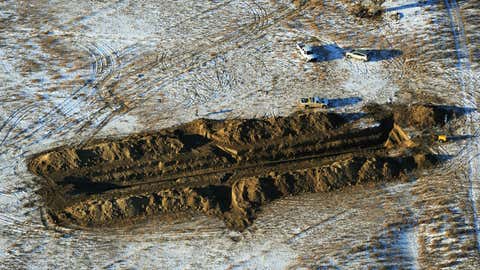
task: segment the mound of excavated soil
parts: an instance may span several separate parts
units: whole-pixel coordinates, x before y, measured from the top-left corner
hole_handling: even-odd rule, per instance
[[[399,125],[405,127],[413,127],[419,129],[424,129],[444,125],[449,121],[464,115],[465,114],[471,112],[472,108],[464,108],[452,106],[425,104],[411,104],[406,106],[403,104],[393,104],[385,105],[371,104],[367,106],[366,110],[372,113],[376,113],[381,115],[388,113],[393,114],[394,122]]]
[[[186,211],[197,211],[222,218],[230,228],[242,230],[252,222],[258,209],[265,203],[284,196],[310,192],[324,192],[368,181],[382,181],[402,177],[407,173],[435,162],[435,158],[410,140],[407,133],[402,129],[405,125],[422,128],[437,124],[440,117],[436,109],[428,106],[370,106],[368,114],[363,118],[352,120],[346,115],[323,112],[298,112],[286,117],[275,117],[259,119],[234,119],[221,121],[202,119],[153,133],[136,134],[119,139],[98,139],[78,148],[66,146],[57,148],[35,155],[28,160],[28,168],[40,177],[41,193],[50,217],[56,223],[83,227],[113,225],[127,223],[150,216]]]

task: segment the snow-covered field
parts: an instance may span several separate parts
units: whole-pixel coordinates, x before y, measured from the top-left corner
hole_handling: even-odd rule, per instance
[[[387,1],[385,18],[380,21],[359,20],[349,15],[342,1],[231,0],[227,1],[162,1],[146,0],[36,1],[4,0],[0,5],[0,268],[11,269],[136,269],[285,269],[353,269],[432,269],[441,268],[480,269],[480,193],[478,119],[477,105],[480,85],[480,2],[471,0]],[[220,221],[202,216],[194,216],[175,221],[154,220],[128,228],[85,231],[46,227],[42,222],[42,204],[34,192],[38,187],[34,177],[26,169],[25,158],[32,154],[63,144],[79,144],[95,137],[114,136],[165,127],[199,118],[247,117],[289,114],[298,98],[312,94],[345,101],[337,110],[355,110],[370,101],[429,102],[466,108],[468,117],[449,126],[452,135],[470,135],[474,137],[442,145],[435,150],[449,158],[443,165],[405,183],[393,183],[354,187],[326,194],[312,194],[279,200],[266,207],[252,226],[242,233],[229,231]],[[297,53],[295,45],[299,41],[319,46],[327,54],[323,62],[305,63]],[[359,47],[375,51],[373,60],[365,63],[342,59],[343,50]]]

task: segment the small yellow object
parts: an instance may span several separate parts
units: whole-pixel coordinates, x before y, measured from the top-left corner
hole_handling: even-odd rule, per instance
[[[445,135],[438,135],[437,138],[438,141],[441,142],[446,142],[447,140],[447,136]]]

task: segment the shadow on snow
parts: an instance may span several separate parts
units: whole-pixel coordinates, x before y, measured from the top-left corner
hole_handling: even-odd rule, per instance
[[[344,48],[346,49],[340,47],[336,44],[332,43],[333,44],[329,44],[318,46],[312,46],[312,53],[317,55],[317,59],[313,62],[320,62],[331,61],[345,58],[344,57],[346,52],[350,50],[350,48]],[[373,62],[392,59],[402,55],[402,51],[395,49],[361,49],[368,54],[369,58],[369,62]]]

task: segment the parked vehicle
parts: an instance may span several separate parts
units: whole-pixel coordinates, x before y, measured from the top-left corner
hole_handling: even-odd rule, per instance
[[[447,136],[443,134],[439,135],[436,135],[436,137],[437,141],[443,143],[447,142]]]
[[[297,48],[302,56],[304,57],[307,62],[314,61],[318,59],[318,55],[314,53],[313,47],[309,45],[306,45],[302,43],[297,43]]]
[[[345,57],[349,59],[352,59],[361,60],[365,62],[369,61],[369,57],[368,52],[367,52],[363,50],[351,50],[353,51],[346,52]]]
[[[321,98],[317,96],[313,97],[311,97],[301,98],[298,104],[298,106],[305,109],[314,108],[319,108],[326,109],[329,107],[329,103],[328,99],[324,98]]]

